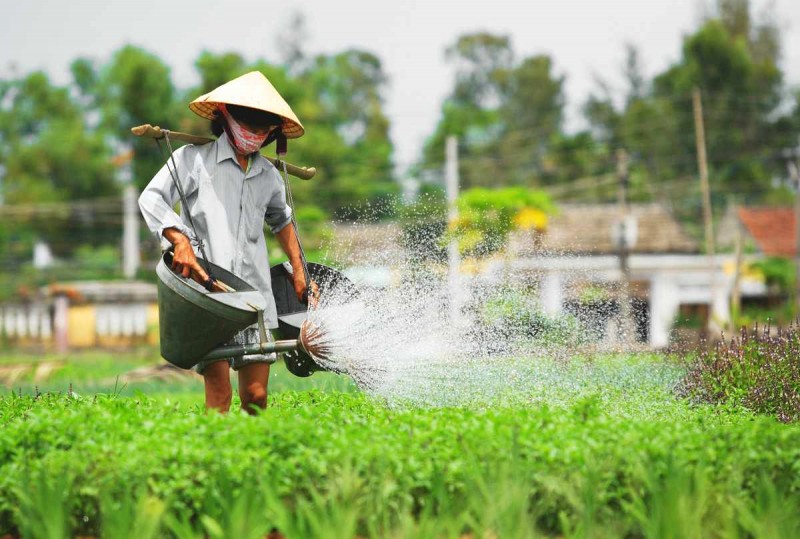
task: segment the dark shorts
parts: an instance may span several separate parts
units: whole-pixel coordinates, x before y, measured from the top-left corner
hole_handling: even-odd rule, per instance
[[[256,363],[273,363],[277,360],[277,356],[274,352],[267,354],[260,354],[248,355],[223,359],[216,359],[207,361],[203,361],[194,366],[193,370],[200,374],[211,364],[220,361],[227,361],[232,369],[236,371],[249,364]],[[228,344],[260,343],[259,330],[257,325],[253,325],[236,334]],[[274,342],[274,338],[269,330],[267,330],[267,338],[269,342]]]

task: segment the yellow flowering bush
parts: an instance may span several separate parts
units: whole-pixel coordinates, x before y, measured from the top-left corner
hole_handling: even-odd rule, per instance
[[[459,216],[449,222],[447,232],[443,238],[445,244],[454,239],[458,242],[460,252],[466,256],[484,256],[502,249],[506,242],[510,231],[516,229],[540,232],[546,230],[549,215],[555,214],[555,206],[547,193],[522,187],[511,187],[499,189],[474,188],[463,192],[457,202]]]

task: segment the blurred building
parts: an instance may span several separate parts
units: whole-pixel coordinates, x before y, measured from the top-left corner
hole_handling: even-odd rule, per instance
[[[710,316],[720,328],[729,321],[731,292],[737,283],[742,295],[764,295],[764,283],[747,275],[737,275],[738,270],[734,253],[714,256],[712,277],[712,260],[704,254],[666,207],[658,203],[630,204],[627,220],[632,314],[637,339],[657,349],[669,345],[674,326],[687,323],[704,328]],[[512,272],[516,278],[536,286],[544,310],[553,315],[566,311],[577,315],[601,338],[608,338],[615,329],[608,324],[614,322],[620,310],[622,272],[616,238],[619,234],[620,211],[616,204],[567,205],[559,206],[560,213],[551,220],[546,233],[539,235],[521,232],[513,233],[509,244],[513,254],[510,268],[498,262],[493,270],[495,274]]]
[[[158,322],[157,293],[155,284],[135,281],[83,281],[53,284],[42,289],[36,297],[24,302],[0,304],[0,332],[7,343],[23,348],[52,349],[60,352],[89,348],[127,348],[133,346],[158,343]]]

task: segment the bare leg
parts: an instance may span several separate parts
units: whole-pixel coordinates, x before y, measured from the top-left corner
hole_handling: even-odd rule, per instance
[[[251,414],[255,414],[260,409],[265,409],[267,405],[267,389],[269,378],[270,365],[267,363],[251,363],[244,366],[238,371],[239,379],[239,393],[241,400],[241,408]]]
[[[205,387],[205,400],[206,410],[215,409],[223,413],[229,412],[232,396],[232,387],[230,382],[229,365],[227,360],[222,360],[208,365],[203,372]]]

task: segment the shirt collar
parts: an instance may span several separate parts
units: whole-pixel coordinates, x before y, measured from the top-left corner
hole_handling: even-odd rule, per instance
[[[227,159],[232,159],[235,163],[235,153],[233,148],[228,138],[227,134],[224,130],[223,132],[217,140],[217,163],[221,163]]]
[[[217,140],[217,163],[221,163],[227,159],[231,159],[238,166],[234,149],[228,137],[227,132],[224,131]],[[248,170],[246,174],[246,178],[251,177],[263,171],[265,159],[260,154],[260,152],[255,152],[255,155],[251,157],[251,161]]]

